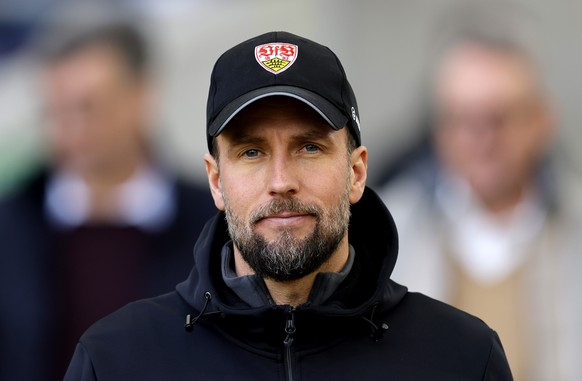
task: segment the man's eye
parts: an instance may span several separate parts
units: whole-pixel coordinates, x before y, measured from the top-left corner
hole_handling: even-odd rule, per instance
[[[243,153],[243,156],[251,158],[257,157],[259,155],[259,151],[256,149],[249,149]]]
[[[318,146],[314,144],[308,144],[303,148],[308,152],[316,152],[320,150],[319,146]]]

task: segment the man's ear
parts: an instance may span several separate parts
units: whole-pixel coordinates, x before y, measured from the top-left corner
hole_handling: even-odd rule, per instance
[[[222,194],[218,163],[214,157],[211,154],[207,153],[204,156],[205,166],[212,197],[214,198],[215,205],[219,210],[224,211],[224,200]]]
[[[349,199],[351,204],[354,204],[359,201],[363,194],[365,189],[367,177],[368,153],[367,148],[363,146],[359,146],[352,152],[351,159],[351,178]]]

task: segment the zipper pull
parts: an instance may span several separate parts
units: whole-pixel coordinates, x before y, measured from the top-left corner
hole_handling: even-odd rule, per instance
[[[294,318],[294,312],[292,309],[288,314],[285,328],[286,336],[283,342],[285,346],[285,347],[289,348],[293,343],[294,339],[294,335],[296,331],[295,323]]]

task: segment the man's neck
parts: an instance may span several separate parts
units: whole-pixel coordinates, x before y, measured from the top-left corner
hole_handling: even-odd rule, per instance
[[[317,274],[323,272],[340,272],[346,264],[349,257],[349,244],[346,236],[342,241],[338,248],[324,264],[317,270],[297,280],[283,281],[279,281],[268,278],[264,279],[267,288],[271,297],[276,305],[290,305],[294,307],[307,302],[315,281]],[[251,275],[255,273],[243,258],[239,251],[235,245],[234,250],[235,269],[238,276]]]
[[[528,193],[526,189],[528,185],[524,185],[511,190],[495,197],[481,197],[478,193],[477,195],[482,205],[491,216],[499,220],[504,220],[507,216],[512,214],[517,207],[522,204]]]
[[[106,192],[119,186],[130,178],[141,168],[147,166],[149,162],[147,156],[141,152],[132,154],[128,154],[121,158],[88,168],[83,168],[75,171],[84,181],[87,186],[92,190],[98,192]]]
[[[96,221],[102,221],[115,220],[118,211],[118,207],[115,201],[119,187],[133,177],[142,168],[147,166],[147,159],[143,155],[136,154],[134,155],[129,155],[124,160],[120,160],[116,163],[91,170],[81,171],[78,173],[83,180],[89,191],[91,209],[89,213],[89,220]]]

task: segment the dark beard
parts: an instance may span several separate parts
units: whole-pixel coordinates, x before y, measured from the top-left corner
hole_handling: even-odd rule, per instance
[[[286,281],[299,279],[315,271],[325,263],[337,249],[347,231],[350,215],[349,195],[346,193],[335,208],[327,213],[314,205],[304,204],[295,199],[276,199],[267,205],[254,211],[249,218],[249,224],[245,224],[241,219],[234,215],[226,203],[226,216],[231,237],[235,245],[239,250],[243,258],[258,276],[279,281]],[[293,236],[290,230],[284,230],[275,241],[269,242],[263,237],[255,232],[253,228],[257,221],[269,215],[276,214],[284,211],[290,211],[313,215],[316,219],[316,225],[314,229],[307,237],[299,239]]]

